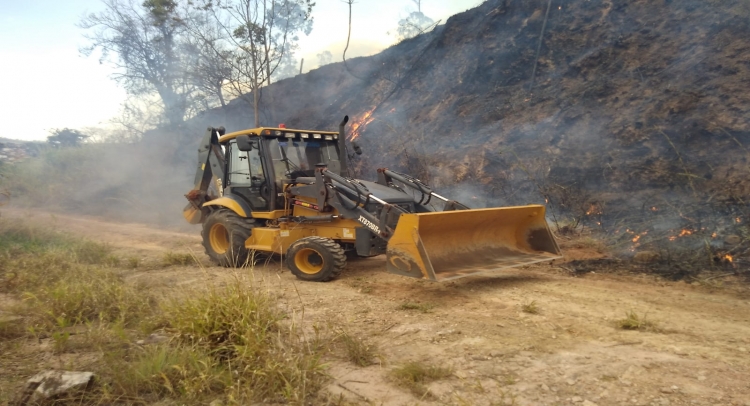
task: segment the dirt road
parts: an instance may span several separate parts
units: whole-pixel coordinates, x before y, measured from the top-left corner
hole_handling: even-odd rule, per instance
[[[473,405],[567,405],[750,405],[750,295],[676,282],[660,281],[650,277],[604,275],[596,273],[574,278],[556,264],[538,265],[488,276],[464,278],[453,282],[437,284],[386,274],[384,258],[351,261],[340,278],[328,283],[300,283],[277,261],[247,271],[253,278],[278,294],[282,304],[311,323],[335,322],[357,336],[366,337],[379,347],[380,363],[362,369],[344,360],[332,359],[329,371],[333,378],[328,391],[342,394],[355,403],[383,405],[442,404]],[[192,234],[79,216],[57,215],[4,209],[3,216],[19,217],[112,245],[120,256],[137,256],[145,263],[158,261],[166,252],[194,252],[208,264],[202,251],[198,226]],[[228,269],[198,266],[136,269],[126,273],[128,279],[164,289],[175,289],[229,276]],[[434,396],[421,399],[391,382],[388,370],[411,360],[452,368],[452,376],[427,385]],[[618,328],[615,322],[631,311],[656,324],[653,331],[629,331]],[[596,255],[562,240],[567,259]]]

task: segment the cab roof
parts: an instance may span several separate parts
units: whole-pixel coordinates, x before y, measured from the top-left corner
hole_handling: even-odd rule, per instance
[[[303,138],[320,138],[325,135],[336,136],[332,139],[337,139],[339,134],[338,132],[311,130],[291,129],[287,128],[267,127],[261,127],[259,128],[247,129],[226,134],[218,138],[220,143],[225,143],[241,135],[256,136],[267,136],[285,138],[301,137],[303,133],[308,136]],[[317,137],[313,136],[316,134],[321,135]]]

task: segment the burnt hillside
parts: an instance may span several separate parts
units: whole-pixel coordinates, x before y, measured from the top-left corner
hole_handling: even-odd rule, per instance
[[[592,187],[606,186],[624,190],[686,186],[669,174],[686,171],[676,158],[681,154],[688,171],[698,178],[727,176],[718,167],[745,160],[737,143],[744,144],[748,136],[750,29],[750,7],[741,2],[669,1],[552,1],[533,90],[528,91],[547,1],[488,1],[477,8],[455,16],[433,32],[395,46],[378,55],[350,61],[348,72],[340,62],[276,84],[263,95],[266,104],[261,121],[268,125],[283,121],[290,126],[333,128],[343,114],[351,114],[361,126],[356,131],[373,165],[395,164],[375,159],[402,146],[410,157],[441,155],[439,162],[469,164],[465,170],[443,168],[437,161],[429,165],[433,176],[446,184],[467,178],[482,184],[504,183],[516,158],[541,158],[550,168],[550,176],[559,181],[575,178]],[[191,127],[222,123],[232,130],[247,127],[252,120],[249,106],[238,100],[226,109],[211,111],[195,120]]]
[[[532,75],[548,2],[543,0],[490,0],[476,8],[454,16],[433,31],[398,44],[377,55],[335,64],[280,82],[265,90],[262,123],[269,125],[284,122],[291,127],[333,128],[345,113],[354,117],[353,134],[366,152],[357,162],[362,177],[373,177],[375,167],[388,166],[409,171],[480,205],[522,204],[547,200],[552,208],[576,221],[581,220],[610,232],[668,234],[685,227],[722,234],[742,234],[736,228],[743,223],[748,191],[750,131],[750,6],[746,1],[681,0],[552,0],[532,88]],[[190,126],[197,129],[223,124],[232,130],[248,127],[252,120],[247,105],[238,99],[224,110],[213,110],[195,119]]]

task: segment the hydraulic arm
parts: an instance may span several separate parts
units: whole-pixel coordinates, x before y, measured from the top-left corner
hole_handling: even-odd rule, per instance
[[[198,168],[194,182],[194,188],[185,195],[189,202],[188,206],[183,211],[183,215],[190,224],[198,224],[203,221],[205,213],[202,205],[216,196],[209,196],[209,189],[213,181],[218,182],[217,188],[217,195],[221,195],[222,188],[225,182],[225,160],[223,151],[219,143],[219,137],[225,133],[224,127],[214,128],[208,127],[198,150],[199,158]]]

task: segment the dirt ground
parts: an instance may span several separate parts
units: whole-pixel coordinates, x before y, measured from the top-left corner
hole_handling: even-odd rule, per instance
[[[563,263],[536,265],[486,276],[476,276],[439,284],[386,274],[384,257],[351,261],[339,279],[328,283],[300,283],[277,261],[247,271],[254,281],[277,293],[282,304],[307,322],[334,323],[378,345],[379,363],[363,369],[335,356],[329,362],[332,379],[327,390],[356,404],[391,405],[441,404],[458,405],[737,405],[750,406],[750,295],[742,291],[659,280],[651,276],[592,273],[573,277]],[[2,216],[20,217],[93,240],[109,243],[122,257],[137,256],[146,264],[157,261],[167,252],[193,252],[207,264],[201,245],[198,226],[192,233],[84,217],[5,209]],[[206,265],[126,270],[126,279],[166,290],[199,285],[231,276],[226,269]],[[452,368],[452,376],[428,385],[434,397],[420,399],[391,381],[388,370],[411,360]],[[625,331],[615,325],[631,310],[657,324],[656,331]],[[35,365],[25,365],[29,373],[38,372],[38,367],[63,367],[65,362],[51,355],[48,343],[40,342]],[[600,256],[593,249],[582,248],[571,240],[560,240],[567,261]],[[539,314],[526,313],[521,308],[534,302]],[[406,302],[420,304],[420,309],[399,310]],[[20,365],[6,365],[2,369],[19,371]]]

